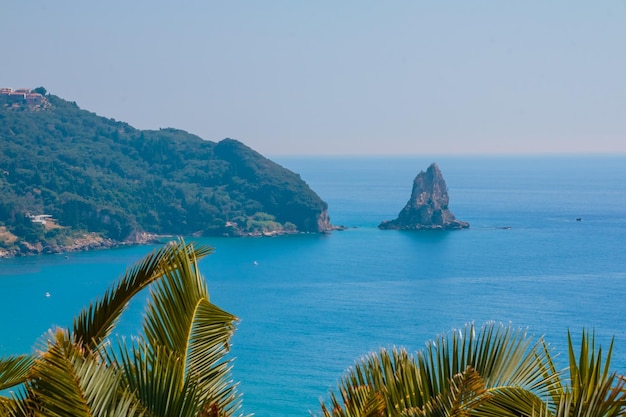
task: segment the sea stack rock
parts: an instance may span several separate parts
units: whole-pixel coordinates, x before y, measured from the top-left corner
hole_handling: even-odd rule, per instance
[[[395,220],[384,221],[379,225],[379,229],[412,230],[445,230],[469,228],[469,223],[457,220],[452,212],[448,209],[449,199],[446,183],[438,166],[434,162],[425,172],[421,171],[414,180],[411,198]]]

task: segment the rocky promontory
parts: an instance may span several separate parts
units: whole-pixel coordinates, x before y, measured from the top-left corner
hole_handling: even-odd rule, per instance
[[[439,167],[433,162],[426,171],[422,171],[414,178],[412,193],[408,202],[395,220],[384,221],[379,225],[379,229],[412,230],[447,230],[469,228],[469,223],[457,220],[454,215],[449,209],[449,197],[446,184]]]
[[[0,227],[0,242],[4,241],[8,233],[10,236],[9,242],[17,244],[12,245],[0,244],[0,258],[10,258],[18,256],[23,256],[47,254],[56,254],[106,249],[124,246],[137,245],[143,245],[162,242],[165,236],[161,236],[140,232],[134,234],[124,241],[116,241],[92,232],[76,233],[70,237],[65,238],[62,242],[56,241],[51,241],[31,243],[24,240],[18,240],[17,236],[11,235],[7,232],[5,227]],[[9,246],[8,248],[2,246]]]
[[[270,160],[238,140],[227,138],[214,142],[178,129],[139,130],[126,123],[94,114],[39,87],[33,90],[0,88],[0,257],[94,249],[136,243],[139,234],[185,236],[270,236],[299,233],[324,233],[334,229],[328,216],[328,206],[299,175]]]

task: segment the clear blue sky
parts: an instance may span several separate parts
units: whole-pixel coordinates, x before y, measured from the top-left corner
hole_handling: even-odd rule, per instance
[[[146,130],[174,126],[214,141],[227,137],[237,138],[265,155],[435,154],[626,153],[626,2],[620,1],[290,1],[161,1],[2,0],[0,7],[0,85],[15,88],[44,86],[50,92],[77,103],[83,108]]]

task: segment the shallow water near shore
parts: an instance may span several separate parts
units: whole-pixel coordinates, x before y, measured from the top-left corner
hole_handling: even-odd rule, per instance
[[[403,346],[412,352],[422,348],[428,340],[471,322],[497,321],[524,328],[538,337],[543,334],[564,360],[568,328],[577,340],[583,328],[593,329],[603,347],[615,336],[614,369],[626,373],[626,189],[626,156],[606,157],[339,158],[274,158],[278,163],[298,173],[328,203],[331,222],[348,228],[328,235],[303,235],[247,239],[208,238],[195,240],[213,246],[216,252],[200,262],[214,303],[241,318],[233,341],[234,379],[240,382],[245,412],[261,416],[306,416],[319,410],[319,397],[325,397],[346,369],[365,354],[380,347]],[[100,294],[131,265],[152,249],[152,245],[102,251],[0,260],[1,355],[29,352],[46,330],[56,325],[68,326],[80,309]],[[410,196],[413,178],[432,162],[438,162],[450,193],[450,207],[458,219],[470,222],[469,230],[442,232],[413,232],[383,231],[376,228],[380,221],[395,218]],[[138,330],[137,317],[144,308],[140,299],[132,305],[119,331],[131,335]]]

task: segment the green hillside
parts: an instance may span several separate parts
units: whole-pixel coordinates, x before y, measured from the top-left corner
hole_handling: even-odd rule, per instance
[[[140,233],[188,235],[224,235],[235,236],[293,232],[320,232],[328,230],[327,206],[298,175],[269,160],[240,142],[227,138],[215,144],[178,129],[138,130],[125,123],[105,118],[79,108],[76,104],[46,93],[42,87],[33,91],[44,93],[44,99],[34,102],[0,93],[0,249],[11,250],[37,245],[50,251],[70,244],[78,233],[91,233],[114,242],[133,242]]]

